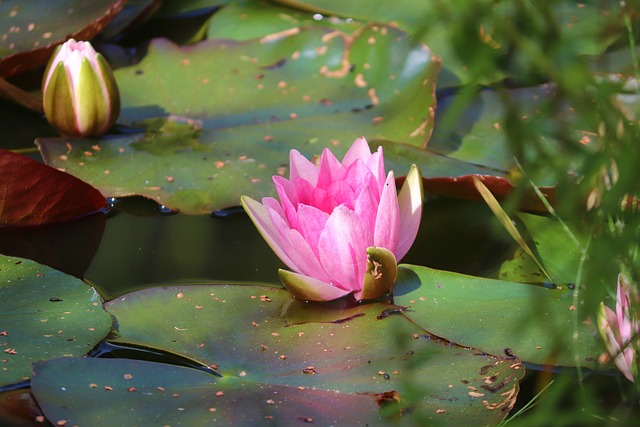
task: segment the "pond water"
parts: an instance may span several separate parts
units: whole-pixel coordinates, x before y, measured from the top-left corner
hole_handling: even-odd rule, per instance
[[[90,216],[70,223],[16,230],[0,229],[0,253],[32,259],[84,279],[98,290],[106,301],[133,290],[171,284],[249,283],[278,283],[277,269],[284,266],[269,248],[244,212],[238,207],[207,216],[191,216],[169,212],[151,201],[137,197],[111,200],[110,212]],[[418,240],[402,262],[415,264],[480,276],[495,277],[501,263],[513,254],[514,246],[489,209],[481,202],[437,198],[426,201]],[[14,413],[27,410],[32,404],[20,390],[2,394],[0,410]],[[145,351],[101,346],[101,357],[128,357],[157,360],[158,356]],[[183,361],[159,355],[160,359],[168,363],[187,364]]]

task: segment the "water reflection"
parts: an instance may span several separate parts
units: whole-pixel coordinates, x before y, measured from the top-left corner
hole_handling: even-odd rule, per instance
[[[112,205],[117,213],[107,220],[103,237],[93,261],[86,271],[86,279],[109,299],[132,290],[169,283],[278,283],[277,268],[286,268],[269,248],[241,208],[215,212],[210,216],[190,216],[165,212],[153,202],[142,198],[129,198],[116,200]],[[446,199],[429,200],[425,206],[422,224],[416,243],[402,262],[482,276],[493,276],[502,261],[512,253],[513,245],[508,236],[497,238],[494,216],[483,203]]]

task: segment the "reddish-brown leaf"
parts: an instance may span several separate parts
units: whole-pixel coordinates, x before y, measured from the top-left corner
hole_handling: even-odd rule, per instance
[[[23,155],[0,149],[0,226],[33,226],[70,220],[104,209],[106,205],[106,201],[103,195],[96,189],[73,176],[33,160]]]
[[[448,177],[424,178],[424,185],[425,193],[435,195],[473,200],[483,200],[475,187],[473,181],[473,175],[465,175],[457,177]],[[499,200],[510,194],[514,189],[513,184],[505,178],[501,177],[486,175],[477,175],[497,199]],[[525,192],[519,203],[519,209],[526,211],[537,212],[547,212],[546,208],[533,190]],[[555,197],[555,187],[540,187],[540,190],[545,196],[551,205],[554,205]]]

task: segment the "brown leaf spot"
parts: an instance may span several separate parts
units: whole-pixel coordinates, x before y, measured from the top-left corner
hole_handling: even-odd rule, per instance
[[[380,101],[378,97],[377,96],[375,88],[370,88],[367,93],[368,96],[371,101],[371,103],[375,106],[379,105]]]

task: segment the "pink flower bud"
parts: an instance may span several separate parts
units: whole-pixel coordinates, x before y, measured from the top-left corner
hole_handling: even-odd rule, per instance
[[[640,324],[637,313],[633,312],[631,298],[633,297],[636,307],[638,303],[638,294],[632,290],[629,281],[623,274],[619,274],[618,281],[615,312],[608,307],[601,303],[598,319],[598,327],[608,352],[612,356],[617,367],[630,381],[634,382],[637,374],[637,365],[636,361],[638,337],[640,330]]]
[[[89,42],[70,39],[58,48],[50,60],[43,78],[43,103],[45,115],[50,124],[64,136],[100,136],[106,133],[116,120],[120,110],[119,92],[110,67],[103,57],[95,51]]]

